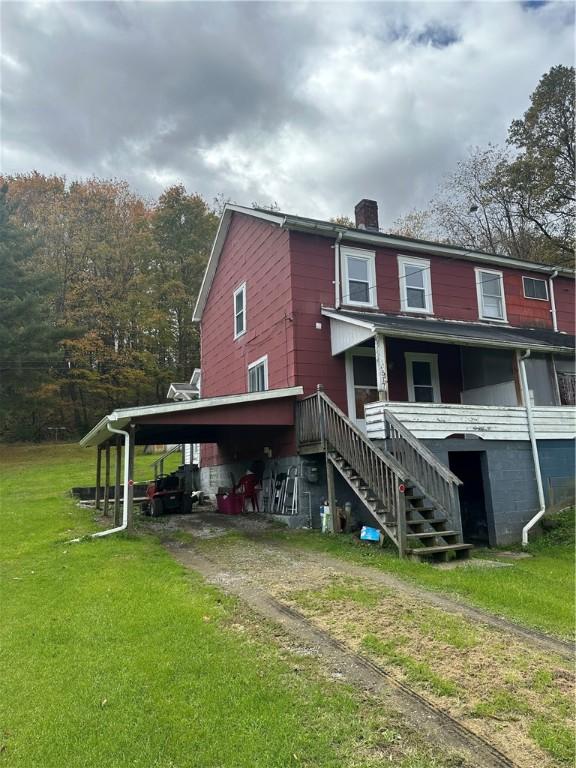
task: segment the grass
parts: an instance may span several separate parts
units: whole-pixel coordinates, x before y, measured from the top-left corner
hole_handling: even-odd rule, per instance
[[[504,568],[459,568],[451,570],[442,570],[432,565],[399,559],[394,551],[380,548],[376,545],[359,541],[351,535],[326,535],[309,531],[273,531],[268,536],[308,550],[325,552],[334,556],[379,569],[428,588],[455,595],[489,611],[542,631],[562,637],[573,637],[575,622],[574,523],[574,509],[560,514],[558,527],[536,541],[528,550],[533,557],[506,561],[512,564]],[[478,553],[483,557],[499,559],[499,550]]]
[[[288,768],[292,766],[374,766],[382,759],[404,768],[451,764],[387,721],[385,714],[344,684],[331,682],[310,671],[296,672],[292,658],[258,632],[241,634],[231,628],[240,606],[177,565],[153,537],[132,534],[69,545],[69,539],[95,529],[89,512],[76,507],[64,492],[72,486],[93,483],[94,469],[93,453],[70,445],[51,446],[13,446],[0,448],[2,537],[0,543],[2,621],[0,627],[0,764],[16,768],[92,768]],[[137,465],[144,476],[152,457],[139,457]]]
[[[436,694],[440,696],[455,696],[459,690],[452,681],[447,680],[434,672],[426,662],[416,660],[400,651],[399,647],[402,642],[401,638],[385,641],[372,634],[367,634],[362,640],[361,646],[365,650],[387,661],[400,667],[404,672],[408,681],[422,684]]]

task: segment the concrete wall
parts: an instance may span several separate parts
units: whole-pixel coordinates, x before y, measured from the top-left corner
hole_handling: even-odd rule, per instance
[[[574,503],[575,493],[576,442],[569,440],[543,440],[538,442],[538,448],[546,502],[552,508]]]
[[[470,451],[485,452],[486,476],[483,481],[488,520],[490,544],[496,547],[520,542],[522,529],[539,508],[533,460],[529,441],[500,441],[452,439],[424,440],[430,450],[448,467],[449,461],[448,453],[454,451]],[[574,473],[574,442],[570,440],[539,441],[539,448],[544,488],[554,488],[556,495],[568,485]]]

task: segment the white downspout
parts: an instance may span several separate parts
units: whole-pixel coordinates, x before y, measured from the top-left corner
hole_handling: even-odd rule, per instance
[[[106,536],[126,530],[128,523],[128,512],[129,496],[128,491],[130,479],[130,434],[126,431],[114,428],[108,423],[107,427],[110,432],[124,436],[124,480],[123,509],[122,522],[120,526],[91,534],[90,538],[97,538]],[[81,538],[76,538],[71,542],[80,542]]]
[[[341,292],[340,287],[340,243],[343,235],[342,231],[339,231],[334,244],[335,262],[335,309],[339,309],[341,300],[340,296]]]
[[[554,269],[553,273],[550,276],[548,281],[551,310],[553,326],[554,331],[558,331],[557,317],[554,291],[553,280],[557,277],[558,273],[558,269]]]
[[[531,355],[531,350],[526,350],[525,353],[519,356],[519,367],[521,383],[524,401],[524,405],[526,409],[528,428],[532,451],[537,487],[539,506],[539,510],[522,529],[522,546],[528,546],[528,533],[533,526],[541,519],[545,512],[545,502],[539,458],[538,450],[533,420],[532,407],[525,365],[525,360]]]

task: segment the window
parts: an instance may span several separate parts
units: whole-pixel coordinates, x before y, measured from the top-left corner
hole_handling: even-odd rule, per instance
[[[546,280],[533,278],[523,276],[523,281],[524,297],[526,298],[542,300],[548,301],[548,289]]]
[[[346,352],[346,366],[348,413],[358,426],[365,430],[365,420],[364,405],[378,400],[377,376],[376,372],[375,349],[356,347]]]
[[[248,365],[248,392],[257,392],[266,391],[268,388],[268,357],[265,356]]]
[[[234,316],[234,338],[237,338],[246,332],[246,283],[244,283],[236,289],[233,296]]]
[[[433,354],[415,353],[405,353],[407,379],[409,402],[441,402],[441,398],[438,371],[437,355]]]
[[[342,300],[343,304],[371,307],[377,307],[375,264],[375,252],[351,248],[341,248],[341,253],[343,277],[343,291]]]
[[[503,285],[503,276],[501,272],[479,269],[475,269],[479,312],[480,319],[502,321],[507,322]]]
[[[398,261],[399,282],[402,311],[425,313],[432,313],[433,309],[432,304],[431,277],[430,262],[424,259],[418,259],[399,256]]]

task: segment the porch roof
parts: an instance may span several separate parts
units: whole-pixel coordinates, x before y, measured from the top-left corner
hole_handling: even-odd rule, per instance
[[[566,354],[575,352],[575,336],[546,329],[531,329],[482,323],[469,323],[431,318],[418,318],[399,315],[323,308],[322,313],[333,321],[364,329],[367,337],[376,333],[381,333],[387,336],[414,339],[423,339],[437,342],[472,346],[509,348],[561,353]]]
[[[294,413],[293,400],[304,392],[302,386],[179,402],[163,403],[139,407],[118,409],[107,415],[79,441],[82,447],[96,446],[115,439],[116,435],[108,430],[108,425],[117,429],[124,429],[128,425],[135,425],[135,444],[190,443],[215,443],[229,436],[232,431],[265,430],[271,427],[286,427],[294,425]]]

